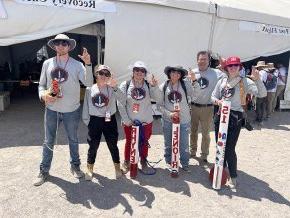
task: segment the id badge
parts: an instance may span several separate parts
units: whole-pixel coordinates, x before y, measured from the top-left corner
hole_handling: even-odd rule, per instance
[[[109,111],[108,110],[105,114],[105,122],[110,122],[111,120],[111,116]]]
[[[140,105],[136,103],[133,104],[132,112],[134,113],[138,113],[140,108]]]
[[[174,111],[180,111],[180,105],[177,101],[175,104],[174,102]]]

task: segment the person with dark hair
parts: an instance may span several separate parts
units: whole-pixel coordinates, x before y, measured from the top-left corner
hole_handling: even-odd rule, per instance
[[[201,126],[202,137],[201,146],[201,157],[203,161],[207,163],[207,157],[209,153],[210,137],[209,133],[213,115],[214,108],[211,99],[211,95],[218,80],[223,77],[224,73],[217,69],[210,68],[210,53],[206,51],[200,51],[197,55],[197,60],[198,68],[193,70],[196,75],[197,81],[200,87],[200,91],[196,97],[191,103],[191,125],[190,148],[190,153],[191,157],[196,157],[198,137],[198,131],[199,123]]]
[[[60,122],[63,122],[69,142],[71,172],[76,178],[80,178],[84,175],[80,168],[79,147],[77,132],[80,118],[80,81],[87,86],[91,86],[93,83],[93,78],[90,55],[84,47],[82,55],[79,55],[80,59],[84,61],[85,65],[69,56],[69,52],[73,50],[76,46],[76,41],[63,34],[59,34],[48,42],[48,46],[56,52],[56,56],[45,61],[42,68],[39,84],[39,97],[45,104],[45,115],[44,119],[45,133],[45,137],[43,145],[42,160],[40,166],[40,172],[38,177],[34,184],[36,186],[42,185],[48,178],[53,156],[53,149],[56,139],[57,130]]]
[[[164,69],[164,73],[168,76],[168,80],[161,84],[159,88],[162,92],[161,97],[157,103],[158,107],[162,114],[162,119],[164,138],[165,150],[164,155],[166,164],[168,169],[171,170],[172,146],[172,123],[176,122],[180,123],[180,162],[184,171],[189,171],[189,150],[188,143],[190,128],[190,109],[188,103],[196,91],[199,87],[198,83],[197,83],[195,78],[195,74],[191,72],[190,79],[189,81],[185,79],[188,73],[185,69],[180,66],[173,67],[168,66]]]
[[[87,171],[85,175],[85,180],[92,180],[93,174],[93,170],[97,153],[102,135],[103,133],[112,158],[115,169],[115,178],[117,179],[121,177],[123,173],[120,168],[120,163],[119,150],[117,145],[118,139],[118,128],[116,119],[115,115],[116,111],[116,99],[124,98],[122,93],[117,85],[117,81],[112,77],[111,71],[109,67],[104,65],[100,65],[95,68],[94,75],[96,79],[96,82],[93,86],[86,89],[83,107],[82,117],[84,122],[88,127],[88,134],[87,141],[89,145],[88,153],[87,158]]]
[[[136,61],[132,68],[132,77],[130,80],[122,82],[120,85],[120,88],[124,96],[126,96],[125,99],[118,99],[117,103],[118,107],[121,117],[126,139],[125,145],[124,156],[123,170],[127,173],[130,167],[130,154],[132,134],[132,126],[137,122],[142,124],[142,142],[140,146],[141,148],[139,151],[141,167],[142,171],[146,174],[150,174],[151,170],[148,166],[147,160],[148,154],[149,140],[152,134],[152,130],[153,120],[152,110],[151,99],[156,99],[159,94],[159,90],[157,85],[157,81],[153,78],[149,82],[145,79],[148,72],[146,65],[141,61]]]
[[[283,95],[285,90],[286,84],[286,79],[287,71],[286,67],[282,66],[284,65],[280,63],[277,64],[278,73],[278,77],[277,88],[275,96],[273,103],[273,109],[275,109],[277,104],[277,100],[279,100],[283,99]],[[278,105],[280,106],[279,102]]]
[[[229,182],[230,187],[235,188],[237,184],[237,158],[235,150],[236,145],[244,119],[244,107],[246,104],[246,94],[252,94],[256,96],[259,93],[265,93],[266,91],[265,87],[259,76],[259,71],[253,68],[250,78],[246,77],[242,78],[239,72],[242,66],[241,62],[239,57],[229,57],[226,61],[225,69],[227,73],[227,77],[221,79],[217,83],[211,97],[212,102],[217,105],[221,106],[224,99],[230,100],[231,104],[230,114],[228,127],[225,151],[224,163],[224,167],[228,166],[229,172],[231,178]],[[217,142],[219,130],[220,116],[219,112],[215,114],[215,118],[214,122],[215,126],[215,137]]]

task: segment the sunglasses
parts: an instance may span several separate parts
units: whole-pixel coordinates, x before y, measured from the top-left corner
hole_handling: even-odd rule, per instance
[[[237,64],[231,64],[226,67],[239,67],[241,65]]]
[[[134,67],[133,70],[135,72],[139,72],[146,73],[146,70],[144,68]]]
[[[105,70],[102,70],[98,72],[98,75],[108,77],[112,76],[111,75],[111,73],[109,71]]]
[[[54,45],[57,46],[61,45],[64,46],[64,47],[69,45],[69,43],[67,41],[63,40],[58,40],[54,42]]]

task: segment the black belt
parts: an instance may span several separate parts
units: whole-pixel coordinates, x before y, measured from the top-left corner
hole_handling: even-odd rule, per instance
[[[199,107],[210,107],[214,105],[212,104],[200,104],[192,102],[191,104],[196,106]]]

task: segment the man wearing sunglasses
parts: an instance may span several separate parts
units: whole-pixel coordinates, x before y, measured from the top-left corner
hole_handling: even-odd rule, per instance
[[[201,159],[207,164],[207,157],[209,153],[210,137],[209,133],[213,115],[213,105],[211,101],[211,95],[219,79],[225,75],[219,70],[210,68],[210,56],[209,52],[205,51],[200,51],[197,55],[197,60],[198,68],[194,69],[193,71],[195,74],[198,82],[200,86],[200,90],[197,95],[194,96],[191,103],[191,126],[190,149],[190,153],[192,158],[196,157],[198,137],[198,128],[200,122],[202,135],[201,148]]]
[[[43,146],[42,160],[40,166],[40,171],[39,175],[34,183],[35,186],[40,186],[46,181],[49,175],[53,154],[53,148],[56,140],[59,123],[62,121],[69,141],[70,156],[71,172],[76,178],[80,178],[84,175],[80,169],[79,147],[77,133],[78,126],[80,118],[80,81],[86,86],[91,86],[93,83],[93,79],[90,55],[84,47],[83,54],[78,56],[85,64],[85,66],[80,62],[69,56],[69,52],[73,50],[76,46],[76,41],[63,34],[59,34],[48,42],[48,46],[56,52],[56,56],[45,61],[42,68],[39,84],[39,97],[45,104],[45,115],[44,119],[45,135]]]

